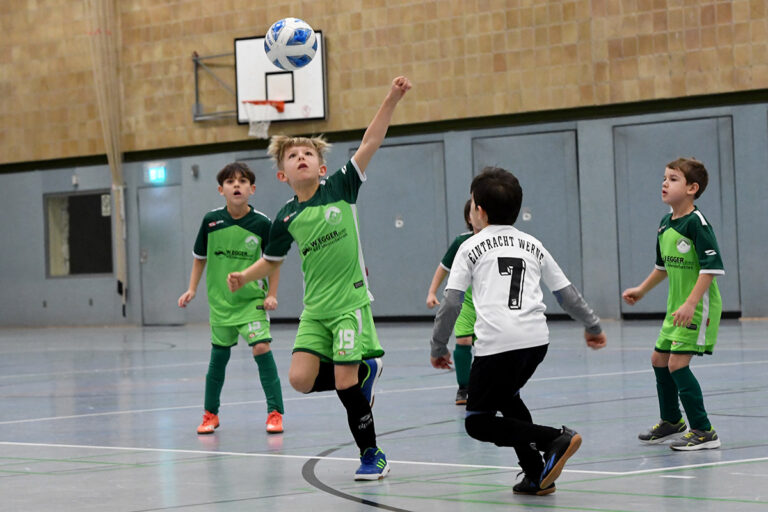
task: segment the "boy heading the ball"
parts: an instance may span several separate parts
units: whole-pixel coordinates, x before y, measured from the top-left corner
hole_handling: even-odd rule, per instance
[[[304,305],[293,350],[289,379],[295,390],[305,393],[335,389],[346,410],[349,427],[361,454],[361,464],[355,474],[355,480],[375,480],[383,477],[390,471],[385,455],[377,446],[372,410],[373,386],[381,371],[380,356],[384,353],[377,338],[370,307],[370,298],[359,239],[356,203],[359,188],[366,179],[365,169],[383,141],[398,102],[411,87],[410,81],[402,76],[394,79],[388,93],[365,133],[359,148],[345,166],[326,179],[324,156],[330,145],[320,137],[311,138],[278,136],[272,137],[268,151],[277,164],[277,178],[291,186],[296,196],[280,210],[270,232],[270,240],[261,259],[243,271],[229,274],[227,282],[233,292],[250,282],[268,275],[281,266],[294,239],[300,252],[304,277]]]
[[[535,424],[519,393],[546,355],[549,339],[540,281],[543,280],[566,312],[585,326],[584,338],[592,349],[602,348],[606,342],[598,318],[564,274],[554,259],[537,239],[513,227],[522,204],[522,190],[516,177],[502,168],[487,167],[472,180],[470,216],[472,225],[478,232],[463,242],[455,256],[441,306],[436,316],[431,343],[431,365],[436,368],[447,368],[450,361],[447,342],[460,311],[465,292],[471,284],[476,315],[475,332],[475,358],[470,371],[465,429],[475,439],[514,449],[524,474],[523,480],[512,488],[516,494],[546,495],[555,491],[554,481],[560,474],[566,461],[580,446],[581,436],[564,425],[561,429]]]

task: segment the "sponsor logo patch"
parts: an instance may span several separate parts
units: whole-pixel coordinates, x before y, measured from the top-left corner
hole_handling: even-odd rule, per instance
[[[677,240],[676,245],[677,250],[682,254],[688,253],[691,249],[691,241],[685,238],[681,238]]]

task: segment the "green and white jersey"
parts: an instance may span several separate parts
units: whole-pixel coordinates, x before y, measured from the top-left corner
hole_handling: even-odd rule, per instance
[[[229,292],[226,281],[229,272],[242,271],[261,257],[263,248],[269,240],[271,221],[267,216],[250,207],[250,212],[240,219],[233,219],[225,207],[209,211],[204,217],[194,247],[194,258],[207,260],[206,281],[210,315],[210,324],[214,326],[236,326],[245,324],[258,318],[257,307],[263,307],[263,302],[268,290],[266,280],[260,280],[249,283],[235,293]]]
[[[304,279],[304,310],[302,317],[318,319],[332,318],[370,304],[370,299],[359,235],[356,202],[359,189],[366,178],[359,170],[352,159],[345,166],[323,181],[314,195],[307,202],[299,202],[296,196],[279,211],[270,233],[270,240],[265,249],[264,258],[271,261],[282,261],[286,256],[293,241],[296,241],[300,254]]]
[[[724,268],[716,239],[712,227],[697,207],[692,213],[674,220],[671,213],[663,218],[659,226],[656,250],[656,269],[666,271],[669,282],[669,291],[666,316],[659,336],[682,342],[697,342],[699,335],[704,335],[707,326],[712,322],[719,322],[723,302],[715,279],[698,304],[691,324],[687,327],[674,327],[672,315],[688,298],[700,274],[709,274],[724,275]]]
[[[445,271],[450,271],[452,265],[455,258],[457,252],[462,243],[474,234],[470,231],[462,233],[456,237],[444,255],[442,259],[440,264]]]

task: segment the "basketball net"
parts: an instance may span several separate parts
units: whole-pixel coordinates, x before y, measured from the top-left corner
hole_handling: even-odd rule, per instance
[[[246,115],[249,121],[249,129],[248,136],[260,139],[269,139],[268,131],[271,123],[270,118],[271,109],[275,109],[279,113],[284,112],[284,102],[272,100],[244,100]]]

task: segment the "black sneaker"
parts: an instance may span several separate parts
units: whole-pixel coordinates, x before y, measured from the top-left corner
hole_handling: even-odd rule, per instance
[[[659,444],[669,440],[680,438],[685,432],[687,427],[684,420],[682,418],[676,423],[672,423],[665,420],[661,420],[648,431],[638,435],[638,439],[643,443],[648,444]]]
[[[465,388],[459,387],[456,394],[455,403],[457,406],[466,405],[468,396],[468,392],[467,388]]]
[[[579,449],[583,438],[575,431],[563,426],[561,435],[551,442],[544,454],[544,467],[539,485],[542,489],[547,490],[552,483],[559,477],[567,460]]]
[[[710,427],[709,431],[704,431],[696,429],[691,429],[679,439],[670,443],[670,448],[674,450],[683,451],[690,451],[720,448],[721,442],[715,430]]]
[[[541,496],[553,493],[557,490],[556,489],[554,482],[547,487],[542,489],[536,482],[532,480],[525,474],[522,481],[513,486],[513,494],[534,495]]]

